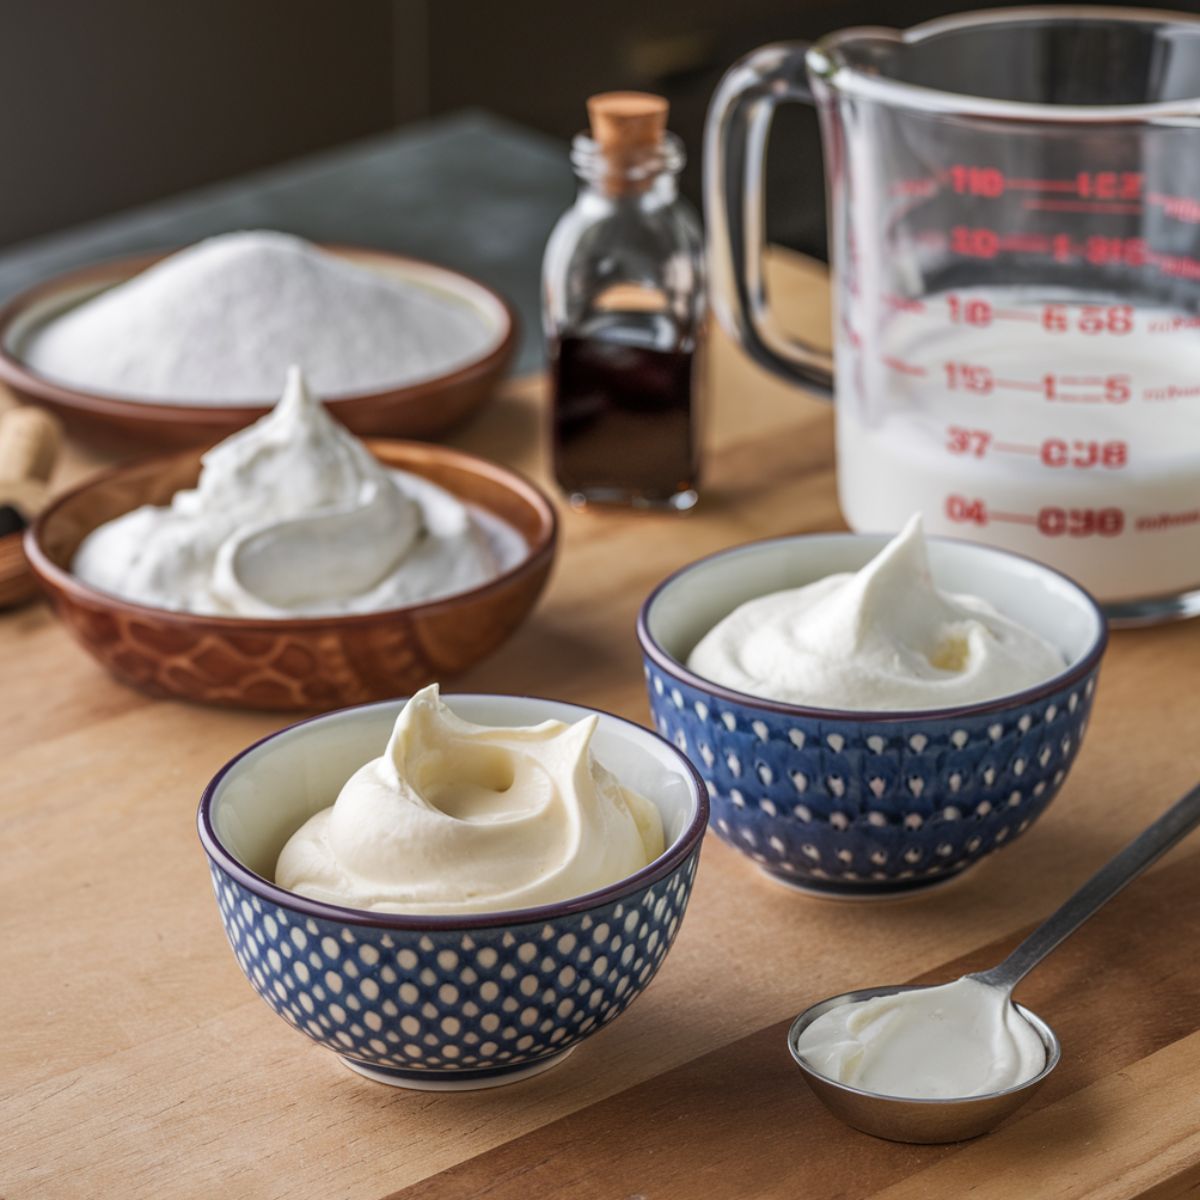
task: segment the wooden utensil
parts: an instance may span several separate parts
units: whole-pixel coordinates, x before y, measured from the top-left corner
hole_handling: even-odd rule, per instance
[[[27,603],[37,592],[37,582],[30,569],[23,547],[23,533],[27,524],[43,505],[47,494],[47,486],[61,443],[61,429],[57,420],[44,410],[22,406],[0,414],[0,609]]]

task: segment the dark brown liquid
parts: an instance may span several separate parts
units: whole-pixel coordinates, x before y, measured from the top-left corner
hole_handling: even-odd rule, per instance
[[[694,351],[664,350],[604,336],[567,335],[552,346],[554,472],[561,488],[574,498],[592,502],[671,506],[675,498],[695,490],[698,474],[698,442]]]

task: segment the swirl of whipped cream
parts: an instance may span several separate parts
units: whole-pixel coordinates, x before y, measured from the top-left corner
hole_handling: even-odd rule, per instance
[[[291,368],[283,396],[271,413],[205,453],[197,487],[177,493],[168,507],[143,506],[97,528],[80,545],[72,567],[77,576],[93,586],[156,607],[211,614],[268,617],[303,616],[372,611],[407,605],[469,589],[495,576],[513,555],[514,530],[503,529],[493,543],[478,516],[445,490],[408,473],[387,469],[311,395],[298,368]]]
[[[1063,655],[1040,636],[997,612],[980,597],[940,592],[932,580],[919,514],[912,517],[901,532],[857,574],[837,573],[800,588],[768,594],[742,604],[705,635],[689,655],[688,667],[703,678],[749,695],[793,704],[853,710],[899,711],[942,708],[995,699],[1046,681],[1064,669]]]
[[[325,902],[374,911],[434,914],[498,912],[570,899],[617,882],[649,864],[663,849],[662,819],[653,803],[625,787],[591,756],[590,744],[599,719],[594,715],[571,726],[553,719],[532,727],[482,727],[458,718],[440,699],[436,683],[413,695],[399,715],[383,756],[366,763],[346,782],[333,805],[315,814],[288,840],[278,859],[274,878],[281,887]]]

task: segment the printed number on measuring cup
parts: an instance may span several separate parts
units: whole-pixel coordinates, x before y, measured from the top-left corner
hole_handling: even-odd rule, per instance
[[[1131,201],[1140,198],[1143,189],[1144,177],[1142,173],[1126,171],[1077,172],[1075,183],[1075,190],[1080,197],[1104,200],[1116,200]]]
[[[951,322],[982,327],[990,324],[993,316],[992,304],[984,299],[964,299],[954,294],[949,294],[946,299]]]
[[[1099,377],[1048,373],[1042,377],[1042,388],[1046,400],[1089,403],[1102,402],[1121,404],[1128,401],[1132,394],[1130,377],[1126,374],[1115,374]]]
[[[946,450],[953,454],[967,454],[979,458],[983,458],[992,439],[991,432],[981,429],[973,429],[957,426],[948,426]]]
[[[1133,328],[1133,307],[1129,305],[1083,305],[1076,311],[1064,304],[1055,303],[1043,305],[1042,322],[1043,328],[1049,333],[1060,333],[1074,330],[1086,335],[1110,334],[1119,335],[1130,333]]]
[[[947,495],[945,507],[947,518],[952,521],[963,523],[973,523],[982,526],[988,524],[988,513],[984,502],[979,498],[972,499],[956,494]]]
[[[1097,509],[1088,508],[1070,509],[1048,506],[1040,509],[1037,516],[1037,525],[1039,532],[1046,536],[1055,537],[1065,535],[1073,537],[1082,537],[1094,535],[1107,536],[1117,536],[1123,531],[1124,515],[1121,509],[1113,507]]]
[[[1128,461],[1128,446],[1126,442],[1117,440],[1105,442],[1076,440],[1071,442],[1060,438],[1048,438],[1041,443],[1040,459],[1044,465],[1054,468],[1068,467],[1086,469],[1098,466],[1114,469],[1125,467]]]
[[[986,366],[956,362],[945,362],[944,366],[947,388],[951,390],[965,390],[982,394],[990,393],[995,385],[991,370]]]

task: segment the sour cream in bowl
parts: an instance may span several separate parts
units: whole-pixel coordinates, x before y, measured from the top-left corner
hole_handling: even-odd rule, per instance
[[[200,801],[199,826],[224,929],[249,983],[278,1015],[364,1076],[397,1086],[441,1090],[495,1086],[544,1071],[621,1014],[652,980],[678,933],[691,890],[708,813],[707,792],[687,759],[653,732],[611,715],[556,701],[494,695],[439,696],[431,688],[413,698],[342,710],[284,729],[243,752],[218,773]]]
[[[817,534],[772,539],[726,550],[685,567],[660,584],[643,605],[638,627],[652,712],[659,731],[690,757],[709,787],[715,832],[775,879],[825,895],[860,898],[893,895],[942,882],[1025,833],[1061,789],[1085,731],[1107,634],[1104,618],[1087,591],[1050,567],[994,548],[948,539],[925,539],[914,522],[901,535]]]

